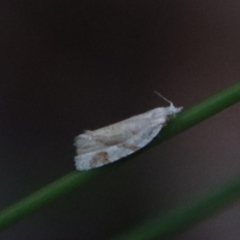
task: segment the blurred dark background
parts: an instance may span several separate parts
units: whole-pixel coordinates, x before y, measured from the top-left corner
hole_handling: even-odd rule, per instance
[[[173,101],[176,106],[189,107],[240,80],[240,1],[188,1],[107,1],[43,0],[27,1],[1,0],[0,5],[0,142],[0,205],[1,209],[13,203],[44,186],[74,170],[73,158],[75,154],[73,138],[85,129],[96,129],[146,111],[166,104],[152,92],[156,90]],[[117,167],[109,174],[76,191],[65,196],[1,233],[1,239],[8,240],[23,239],[90,240],[107,239],[158,215],[176,205],[183,203],[190,198],[214,185],[226,181],[239,174],[240,160],[239,138],[240,134],[239,103],[180,135]],[[239,239],[240,231],[240,207],[236,205],[173,239],[199,240],[222,239]]]

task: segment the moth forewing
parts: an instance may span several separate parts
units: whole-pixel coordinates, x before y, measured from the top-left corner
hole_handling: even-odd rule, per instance
[[[171,103],[169,107],[164,107],[156,108],[147,112],[108,126],[92,131],[86,131],[85,133],[81,134],[75,138],[75,145],[77,148],[77,155],[75,158],[75,163],[77,170],[87,170],[99,167],[118,160],[135,152],[148,144],[159,132],[169,119],[182,110],[183,107],[177,108]]]

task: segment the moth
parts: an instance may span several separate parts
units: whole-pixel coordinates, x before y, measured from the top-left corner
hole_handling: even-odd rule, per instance
[[[77,149],[77,155],[75,158],[75,165],[77,170],[87,170],[99,167],[118,160],[131,154],[144,147],[155,138],[167,121],[172,118],[184,108],[180,107],[175,107],[172,102],[165,98],[157,92],[156,93],[171,105],[167,107],[159,107],[111,125],[92,131],[87,130],[82,134],[78,135],[75,139],[75,145]]]

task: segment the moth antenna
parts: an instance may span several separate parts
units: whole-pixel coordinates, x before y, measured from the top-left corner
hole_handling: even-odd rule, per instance
[[[156,91],[153,92],[155,93],[159,96],[164,100],[169,103],[170,103],[171,106],[173,106],[173,103],[162,95]]]

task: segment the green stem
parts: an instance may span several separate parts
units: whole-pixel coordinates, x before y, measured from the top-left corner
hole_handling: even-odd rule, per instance
[[[236,103],[240,100],[240,82],[235,84],[216,94],[194,106],[178,114],[178,116],[174,119],[168,123],[167,127],[163,128],[159,135],[158,143],[166,140],[188,129],[193,126],[214,115],[218,113]]]
[[[201,195],[194,200],[182,206],[174,208],[162,216],[150,221],[123,235],[113,239],[116,240],[147,240],[156,238],[160,240],[177,234],[191,227],[206,218],[221,210],[228,205],[239,199],[240,195],[240,176],[229,183],[219,187],[211,190],[206,193]]]
[[[42,207],[69,192],[88,182],[98,175],[103,171],[80,172],[74,171],[39,190],[2,211],[0,213],[0,231],[10,226],[14,223],[20,220],[41,208]]]
[[[84,185],[96,177],[107,171],[112,169],[120,164],[120,161],[118,164],[114,164],[110,166],[86,172],[72,172],[65,176],[32,194],[0,212],[0,231],[10,226],[14,223],[33,213],[42,207],[52,202],[56,199],[77,188],[82,185]],[[179,114],[176,118],[169,122],[168,126],[163,129],[159,137],[151,144],[149,144],[150,147],[174,136],[222,110],[232,105],[238,101],[240,101],[240,82],[215,95],[188,110],[186,110]],[[136,155],[131,155],[127,159],[134,157]],[[138,152],[146,151],[145,147],[143,150]]]

